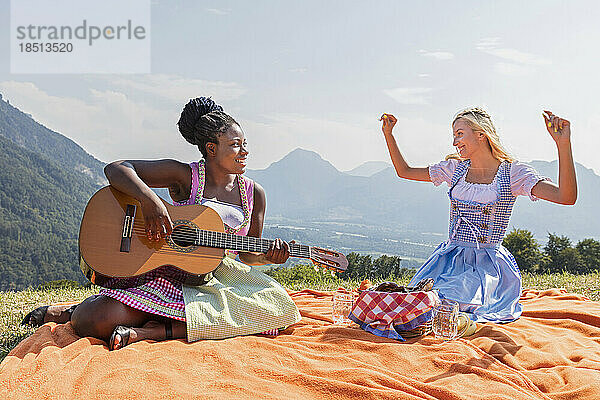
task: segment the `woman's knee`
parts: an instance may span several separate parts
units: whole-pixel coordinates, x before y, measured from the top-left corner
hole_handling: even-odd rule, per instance
[[[90,336],[105,340],[108,340],[112,332],[117,325],[137,326],[146,322],[148,318],[146,313],[136,310],[118,301],[107,296],[98,295],[100,296],[92,296],[83,301],[73,312],[71,322],[76,333],[81,337]]]

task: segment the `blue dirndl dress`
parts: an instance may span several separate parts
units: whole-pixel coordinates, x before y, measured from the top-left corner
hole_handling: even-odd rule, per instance
[[[458,163],[452,175],[451,187],[448,193],[450,205],[449,239],[440,244],[411,280],[410,286],[425,278],[433,278],[440,297],[457,301],[462,311],[467,313],[471,319],[477,322],[510,322],[519,318],[523,308],[519,302],[521,291],[521,275],[514,257],[501,243],[505,234],[516,197],[511,193],[510,178],[510,162],[502,162],[497,173],[498,196],[496,200],[488,203],[460,200],[453,197],[452,192],[461,178],[466,174],[470,165],[470,159]]]

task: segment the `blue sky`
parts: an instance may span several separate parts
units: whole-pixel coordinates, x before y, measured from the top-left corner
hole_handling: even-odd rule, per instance
[[[412,1],[361,2],[357,1],[152,1],[151,74],[123,75],[97,74],[10,74],[9,57],[10,1],[0,0],[0,55],[0,92],[13,104],[52,129],[67,135],[104,162],[122,158],[175,158],[186,162],[198,157],[198,151],[183,140],[175,128],[182,106],[192,97],[209,94],[242,124],[251,148],[250,168],[264,168],[297,147],[316,151],[341,170],[348,170],[368,160],[389,160],[377,117],[383,112],[394,113],[400,120],[394,132],[409,163],[420,166],[436,162],[452,151],[450,125],[453,115],[464,106],[479,105],[489,110],[507,148],[520,160],[555,160],[557,151],[543,124],[541,112],[544,107],[572,121],[575,160],[600,173],[600,158],[596,156],[600,143],[599,58],[596,53],[600,37],[596,16],[600,15],[600,5],[592,1]]]

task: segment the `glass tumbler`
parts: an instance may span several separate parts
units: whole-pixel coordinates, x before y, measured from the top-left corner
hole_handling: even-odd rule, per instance
[[[445,340],[451,340],[457,337],[459,321],[459,307],[458,303],[452,300],[442,299],[440,304],[433,309],[433,318],[432,329],[436,337]]]
[[[337,290],[333,295],[332,314],[333,324],[348,324],[352,322],[348,317],[357,298],[357,293],[341,291]]]

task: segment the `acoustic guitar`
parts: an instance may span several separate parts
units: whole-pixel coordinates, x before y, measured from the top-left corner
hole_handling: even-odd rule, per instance
[[[219,215],[211,208],[199,205],[173,206],[163,201],[172,220],[173,230],[169,236],[158,241],[150,241],[146,235],[144,219],[139,201],[117,190],[110,185],[97,191],[88,202],[82,219],[79,236],[80,269],[92,283],[109,288],[136,287],[159,276],[188,285],[199,285],[210,279],[211,273],[221,262],[225,255],[225,249],[248,252],[266,252],[273,240],[225,233],[224,225]],[[316,265],[333,271],[342,272],[346,270],[349,261],[341,253],[321,248],[298,244],[290,244],[290,256],[310,259]]]

